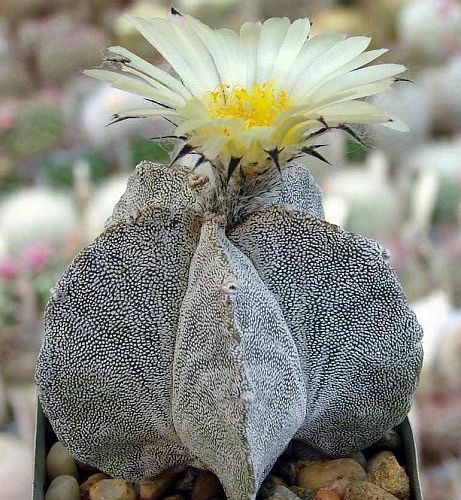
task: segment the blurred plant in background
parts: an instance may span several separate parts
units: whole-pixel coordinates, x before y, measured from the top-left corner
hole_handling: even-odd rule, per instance
[[[143,159],[166,162],[169,146],[149,139],[169,132],[170,124],[162,119],[125,121],[105,128],[113,113],[138,106],[136,98],[81,76],[81,69],[99,65],[106,46],[121,45],[152,61],[162,62],[127,20],[126,14],[153,17],[166,15],[169,5],[161,0],[0,0],[0,448],[16,449],[18,460],[13,469],[8,456],[0,455],[0,479],[29,471],[35,397],[32,381],[34,362],[42,331],[42,313],[53,284],[75,254],[101,231],[124,187],[127,174]],[[461,494],[461,270],[461,10],[461,0],[258,0],[178,0],[174,5],[216,27],[238,27],[243,21],[274,16],[311,17],[314,33],[326,30],[372,35],[375,47],[389,47],[408,66],[413,83],[398,82],[396,92],[376,98],[387,111],[397,113],[411,128],[407,135],[370,127],[359,130],[367,147],[330,132],[325,156],[334,166],[328,167],[314,159],[305,160],[324,190],[327,220],[381,241],[390,249],[392,261],[425,329],[426,361],[413,415],[421,441],[428,499],[460,498]],[[2,499],[28,498],[30,486],[22,481],[1,494]]]

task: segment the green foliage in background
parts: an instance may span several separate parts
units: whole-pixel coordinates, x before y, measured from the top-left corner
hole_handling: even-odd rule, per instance
[[[38,101],[39,102],[30,102],[26,105],[22,106],[16,111],[13,126],[0,134],[0,152],[18,157],[28,157],[48,151],[60,144],[64,137],[65,125],[62,113],[59,108],[55,105]]]
[[[354,140],[348,137],[346,137],[345,141],[345,145],[346,149],[347,159],[352,162],[360,162],[364,160],[367,155],[367,148],[361,144]]]
[[[452,176],[440,175],[440,183],[438,196],[433,215],[433,224],[451,225],[456,223],[458,216],[457,212],[459,204],[461,200],[461,182],[456,182]]]
[[[135,139],[132,144],[132,161],[133,167],[144,160],[152,161],[154,163],[169,163],[169,154],[173,147],[173,143],[142,139]]]
[[[97,182],[106,178],[110,173],[110,165],[101,155],[95,152],[83,152],[79,151],[74,155],[58,155],[50,159],[43,165],[39,167],[39,174],[46,184],[54,188],[64,188],[71,189],[74,184],[74,168],[76,160],[82,160],[87,162],[89,166],[90,178],[92,182]]]

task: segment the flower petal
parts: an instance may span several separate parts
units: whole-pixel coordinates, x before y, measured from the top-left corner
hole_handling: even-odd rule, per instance
[[[344,74],[366,65],[388,52],[388,49],[377,49],[362,53],[348,63],[342,66],[335,71],[329,75],[328,79],[331,79],[341,74]]]
[[[201,39],[207,48],[213,59],[219,75],[220,81],[225,84],[235,85],[239,66],[239,47],[240,43],[239,36],[233,31],[224,29],[218,30],[213,30],[197,19],[188,15],[182,16],[186,19],[190,26],[197,34]]]
[[[328,82],[316,91],[315,90],[315,95],[326,95],[336,93],[345,90],[352,89],[356,87],[394,76],[403,72],[406,70],[405,66],[396,64],[381,64],[363,68],[338,77]]]
[[[164,104],[175,106],[177,103],[171,99],[168,95],[137,78],[133,78],[129,76],[105,70],[95,69],[90,69],[83,72],[86,75],[99,80],[109,83],[114,87],[143,97],[152,99]]]
[[[293,22],[288,30],[284,40],[280,48],[275,61],[272,73],[272,79],[280,83],[285,79],[297,57],[307,40],[310,30],[310,21],[306,17]]]
[[[336,103],[368,97],[379,93],[388,91],[392,88],[392,84],[394,83],[393,79],[389,78],[384,80],[369,84],[359,86],[349,90],[343,91],[339,93],[326,96],[315,99],[315,95],[311,98],[312,102],[312,107],[324,106]]]
[[[403,132],[409,132],[409,128],[403,121],[396,117],[392,115],[390,115],[391,121],[387,122],[388,123],[382,124],[385,126],[396,131]]]
[[[116,114],[119,119],[132,118],[144,118],[156,116],[178,116],[178,112],[173,109],[169,109],[154,107],[147,107],[145,108],[135,108],[122,111]]]
[[[149,20],[141,18],[130,18],[137,29],[162,55],[172,67],[181,79],[186,87],[191,91],[194,96],[201,97],[205,91],[215,88],[218,82],[215,70],[201,60],[194,50],[193,40],[187,39],[187,35],[183,34],[179,28],[167,19],[154,18]]]
[[[256,72],[255,81],[258,83],[262,83],[270,80],[277,57],[288,30],[290,26],[290,22],[288,18],[270,18],[263,23],[258,50],[256,65]]]
[[[329,125],[344,123],[353,123],[357,124],[372,123],[381,123],[389,121],[389,116],[381,109],[369,103],[361,101],[349,101],[340,103],[333,104],[326,107],[315,110],[315,113],[321,115]]]
[[[210,53],[208,48],[196,31],[195,31],[186,17],[172,12],[169,16],[169,18],[179,29],[180,33],[184,37],[184,41],[188,47],[189,54],[193,59],[196,66],[196,70],[204,73],[209,79],[210,89],[213,89],[221,83],[220,78],[215,60]]]
[[[257,23],[247,22],[242,25],[240,32],[240,53],[242,67],[241,86],[249,90],[255,81],[256,73],[256,63],[258,51],[258,45],[262,27],[261,23]]]
[[[140,71],[154,79],[185,99],[191,98],[192,94],[175,78],[169,74],[126,49],[119,46],[113,46],[108,49],[111,53],[121,56],[130,60],[130,66]]]
[[[279,87],[285,90],[295,97],[299,91],[299,87],[303,88],[302,85],[302,79],[310,65],[314,63],[319,57],[336,44],[345,38],[345,35],[341,34],[323,33],[307,40],[295,60],[286,79],[279,82]]]
[[[336,44],[324,53],[321,58],[318,58],[314,63],[309,66],[307,73],[302,80],[306,90],[305,95],[310,95],[312,92],[312,88],[320,82],[322,84],[327,76],[341,68],[362,53],[368,46],[371,40],[367,37],[360,36],[348,38]]]

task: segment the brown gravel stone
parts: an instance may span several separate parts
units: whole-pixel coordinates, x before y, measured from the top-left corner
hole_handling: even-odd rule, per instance
[[[290,486],[289,488],[299,499],[304,500],[313,500],[314,496],[312,491],[308,489],[299,487],[300,486]]]
[[[344,500],[396,500],[397,497],[392,495],[386,491],[371,483],[364,481],[357,481],[350,486]]]
[[[381,451],[372,457],[368,462],[367,468],[368,472],[370,472],[374,470],[380,466],[384,460],[385,460],[390,457],[394,457],[394,454],[390,451]]]
[[[321,488],[315,493],[314,500],[340,500],[344,497],[342,497],[335,491],[328,488]]]
[[[175,495],[171,495],[163,498],[163,500],[184,500],[184,497],[182,495],[176,494]]]
[[[289,484],[293,484],[296,482],[296,478],[298,471],[302,466],[302,462],[291,460],[286,461],[277,464],[276,474],[280,476]]]
[[[89,493],[92,486],[98,482],[104,479],[111,479],[105,474],[101,473],[97,473],[92,475],[84,482],[80,485],[80,495],[82,500],[88,500],[90,499],[90,495]]]
[[[185,495],[189,497],[193,489],[195,481],[200,472],[195,469],[187,469],[181,473],[181,475],[176,482],[175,486],[175,490],[179,493]]]
[[[277,486],[273,491],[270,497],[268,497],[268,500],[299,500],[299,497],[298,497],[291,491],[286,487],[284,486]]]
[[[67,475],[59,476],[52,481],[47,491],[45,496],[45,500],[79,500],[80,497],[78,484],[76,479],[72,476]]]
[[[174,485],[175,481],[179,474],[177,471],[169,470],[162,473],[155,478],[152,482],[146,483],[140,483],[139,488],[139,500],[159,500],[163,498],[169,489],[174,489]]]
[[[104,479],[99,481],[90,488],[90,500],[136,500],[136,493],[131,483],[128,483],[121,479]]]
[[[272,493],[274,489],[278,486],[287,486],[284,480],[277,476],[272,474],[270,474],[263,482],[259,491],[259,495],[263,498],[269,498]]]
[[[364,470],[355,460],[349,459],[338,459],[336,460],[311,462],[304,466],[297,474],[297,485],[314,491],[330,485],[339,479],[345,479],[349,481],[360,480],[365,478],[366,474]]]
[[[349,459],[350,458],[354,460],[359,463],[362,467],[362,468],[367,469],[367,460],[365,456],[361,451],[357,451],[350,455]]]
[[[407,500],[410,495],[410,488],[409,479],[404,469],[400,465],[393,454],[383,452],[374,457],[373,457],[370,471],[367,476],[367,480],[385,490],[401,500]]]
[[[354,480],[352,480],[345,478],[340,478],[335,481],[328,486],[328,490],[329,489],[335,492],[342,498],[344,497],[350,485]]]
[[[197,477],[191,497],[192,500],[209,500],[214,497],[220,497],[224,496],[224,492],[217,476],[210,472],[206,471],[201,474]]]
[[[63,475],[68,475],[73,477],[78,480],[79,477],[75,460],[70,454],[67,448],[62,443],[58,441],[51,447],[47,455],[46,460],[47,477],[51,481],[57,477]]]

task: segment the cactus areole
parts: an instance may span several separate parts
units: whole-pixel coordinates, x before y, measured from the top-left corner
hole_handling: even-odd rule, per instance
[[[321,192],[306,167],[295,159],[308,154],[322,159],[317,137],[336,127],[360,140],[353,125],[373,122],[404,130],[402,122],[360,99],[390,89],[402,66],[387,64],[367,66],[385,51],[367,49],[369,38],[325,34],[309,37],[309,20],[269,19],[263,23],[244,23],[239,34],[227,29],[215,30],[174,10],[168,19],[133,19],[137,28],[170,64],[177,78],[120,47],[112,47],[106,62],[111,69],[89,70],[88,74],[151,100],[148,107],[119,114],[114,120],[162,115],[173,123],[178,146],[169,166],[143,162],[136,168],[103,233],[75,258],[52,292],[45,316],[46,333],[36,372],[41,403],[58,437],[76,458],[124,479],[148,481],[167,468],[193,466],[209,469],[218,476],[230,500],[254,499],[268,471],[293,438],[303,441],[309,450],[339,458],[369,445],[407,416],[422,361],[421,331],[384,248],[375,242],[325,222]],[[197,162],[194,168],[181,165],[180,158],[186,154]]]

